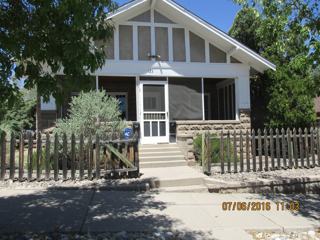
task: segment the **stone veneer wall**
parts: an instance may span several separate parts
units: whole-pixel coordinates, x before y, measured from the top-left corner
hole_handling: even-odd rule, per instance
[[[239,109],[239,120],[221,120],[199,121],[176,121],[176,129],[177,143],[184,149],[186,158],[191,161],[194,160],[193,149],[193,139],[199,134],[207,132],[219,134],[222,130],[227,131],[232,131],[230,132],[241,130],[245,131],[247,130],[251,130],[251,118],[250,109]]]

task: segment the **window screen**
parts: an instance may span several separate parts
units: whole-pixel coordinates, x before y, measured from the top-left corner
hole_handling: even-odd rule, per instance
[[[132,26],[120,25],[119,28],[119,44],[120,56],[120,60],[132,60],[133,58],[133,31]]]
[[[185,42],[185,32],[183,28],[173,28],[173,57],[174,61],[180,62],[184,62],[186,61]]]
[[[213,45],[212,44],[208,45],[211,47],[209,47],[210,53],[210,62],[213,63],[224,63],[228,62],[226,60],[226,53],[221,50]]]
[[[148,54],[152,53],[151,52],[151,34],[150,27],[148,26],[138,26],[138,56],[139,60],[150,60]]]
[[[168,28],[164,27],[156,27],[155,29],[156,47],[156,54],[161,56],[161,61],[168,61]]]
[[[112,36],[106,43],[105,52],[107,59],[114,59],[114,37]]]
[[[203,116],[202,111],[202,104],[201,83],[201,79],[197,78],[169,78],[169,102],[170,120],[202,120]]]
[[[191,62],[205,62],[205,40],[191,32],[190,33],[190,52]]]

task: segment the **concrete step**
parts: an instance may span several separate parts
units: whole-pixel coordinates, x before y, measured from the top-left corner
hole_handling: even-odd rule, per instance
[[[180,151],[175,151],[177,150],[171,151],[172,150],[167,150],[165,151],[149,151],[151,152],[140,151],[139,154],[140,157],[147,157],[151,156],[149,157],[156,156],[166,156],[179,155],[184,156],[182,152]]]
[[[156,189],[152,190],[154,191],[165,192],[173,193],[177,192],[177,193],[181,192],[182,193],[186,192],[197,193],[208,192],[208,188],[206,186],[202,185],[192,185],[190,186],[179,186],[167,187],[163,187]]]
[[[140,162],[151,161],[165,161],[180,160],[184,160],[184,156],[182,155],[163,156],[159,156],[161,155],[157,156],[141,156],[139,157],[140,161]]]
[[[185,160],[175,160],[167,161],[165,160],[161,161],[157,161],[151,160],[153,161],[140,161],[140,168],[154,168],[171,167],[186,166],[187,164]]]
[[[164,145],[158,144],[160,145],[143,145],[139,146],[139,150],[142,151],[146,150],[144,151],[156,150],[161,151],[165,149],[170,150],[178,150],[180,149],[178,145],[174,144]]]

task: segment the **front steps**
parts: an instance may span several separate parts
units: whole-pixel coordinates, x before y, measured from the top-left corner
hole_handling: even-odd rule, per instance
[[[139,148],[140,170],[142,174],[142,179],[146,180],[149,184],[151,189],[166,192],[207,192],[208,190],[204,181],[205,176],[188,166],[183,153],[179,146],[176,144],[160,144],[156,145],[141,145]]]
[[[185,159],[184,160],[184,155],[178,146],[179,145],[173,144],[160,144],[156,145],[140,145],[139,150],[140,168],[163,168],[172,167],[185,166],[187,165]]]

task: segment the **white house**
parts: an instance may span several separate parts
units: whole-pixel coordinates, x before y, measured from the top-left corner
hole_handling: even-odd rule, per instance
[[[96,88],[103,88],[110,94],[120,99],[123,116],[126,120],[140,123],[140,129],[141,143],[159,143],[180,140],[190,137],[202,131],[215,131],[224,128],[229,129],[250,128],[250,69],[262,72],[268,69],[275,70],[276,66],[223,32],[171,0],[133,0],[107,16],[114,24],[115,28],[113,37],[106,50],[106,64],[93,74],[96,76]],[[46,111],[45,104],[42,110],[43,116],[55,112],[52,108]]]

